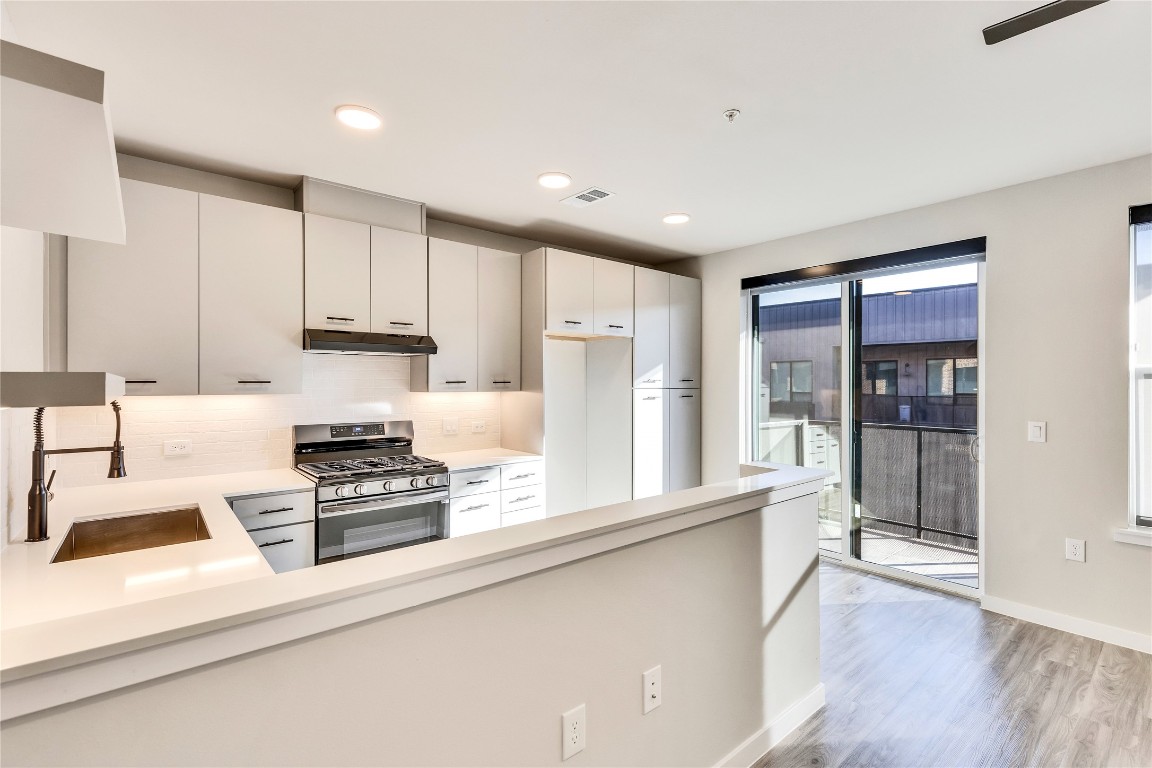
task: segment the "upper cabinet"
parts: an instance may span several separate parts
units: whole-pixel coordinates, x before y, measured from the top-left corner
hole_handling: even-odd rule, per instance
[[[628,337],[633,335],[634,297],[634,278],[635,268],[631,265],[597,258],[592,260],[593,266],[593,315],[594,333],[601,335],[621,336]]]
[[[594,333],[593,311],[594,303],[594,267],[592,257],[549,248],[546,250],[545,275],[545,330],[549,332],[572,333],[587,335]]]
[[[423,235],[371,226],[371,332],[429,336],[428,297],[429,284],[428,261],[429,238]]]
[[[371,227],[365,224],[340,220],[312,214],[304,214],[305,290],[304,327],[312,329],[329,329],[367,332],[371,330]]]
[[[121,183],[128,235],[124,246],[73,238],[69,241],[68,315],[68,369],[72,371],[108,371],[126,378],[126,395],[193,395],[198,393],[198,193],[124,179]]]
[[[302,354],[301,350],[303,287],[302,215],[297,212],[230,199],[201,194],[200,199],[199,273],[200,277],[200,394],[271,393],[300,393],[302,388]]]
[[[635,325],[633,367],[634,388],[657,389],[669,387],[669,336],[670,324],[669,303],[670,273],[644,268],[635,268]]]
[[[669,374],[667,386],[671,388],[695,389],[701,387],[701,341],[702,323],[701,300],[701,283],[699,279],[670,274],[669,299]]]
[[[429,333],[436,342],[438,350],[434,355],[414,357],[412,363],[412,389],[422,391],[511,391],[520,389],[520,349],[521,255],[435,238],[428,238]]]
[[[503,391],[515,391],[521,389],[521,255],[480,247],[478,251],[477,328],[478,344],[478,390]]]

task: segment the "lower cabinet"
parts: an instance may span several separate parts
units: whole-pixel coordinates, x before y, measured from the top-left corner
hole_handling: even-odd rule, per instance
[[[543,461],[526,461],[517,463],[455,471],[450,474],[449,534],[451,538],[545,518]]]
[[[700,389],[636,389],[633,393],[633,493],[637,499],[697,486],[701,480],[701,431]]]
[[[231,497],[229,502],[235,514],[274,571],[280,573],[315,565],[315,492],[311,489],[292,492]]]

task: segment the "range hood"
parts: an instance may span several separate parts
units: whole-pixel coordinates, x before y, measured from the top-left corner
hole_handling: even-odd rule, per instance
[[[383,333],[360,332],[320,329],[305,329],[303,348],[307,352],[373,355],[428,355],[437,353],[437,345],[430,336]]]

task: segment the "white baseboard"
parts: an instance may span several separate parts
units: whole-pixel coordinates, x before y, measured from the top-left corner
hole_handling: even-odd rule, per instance
[[[1068,632],[1146,653],[1152,654],[1152,635],[1145,634],[1063,614],[991,596],[986,595],[981,598],[981,607],[986,610],[1063,631]]]
[[[825,704],[825,688],[822,682],[772,721],[761,728],[716,764],[716,768],[747,768],[751,766],[811,716],[820,710]]]

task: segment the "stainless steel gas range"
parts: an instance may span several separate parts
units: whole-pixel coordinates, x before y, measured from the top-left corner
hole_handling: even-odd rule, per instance
[[[413,426],[411,421],[303,425],[293,427],[295,469],[316,482],[317,564],[321,564],[441,539],[448,537],[448,473],[444,463],[412,454]]]

